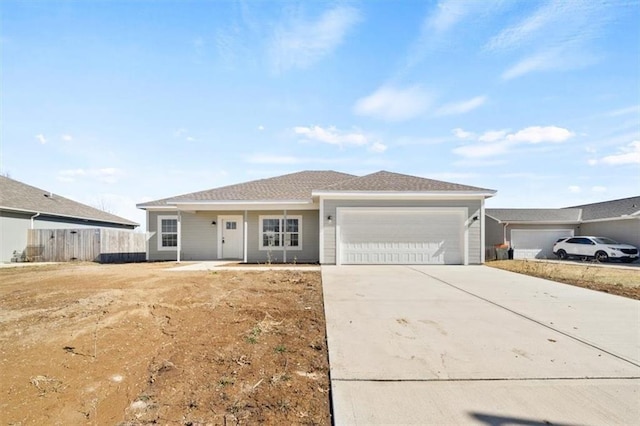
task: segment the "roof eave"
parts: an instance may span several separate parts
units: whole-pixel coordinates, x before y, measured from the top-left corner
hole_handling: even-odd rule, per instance
[[[640,220],[640,216],[635,215],[637,214],[632,214],[630,215],[624,215],[616,217],[601,218],[597,219],[582,220],[581,223],[590,223],[603,222],[610,221],[627,220],[631,220],[636,219]]]
[[[569,220],[565,221],[561,220],[543,221],[534,221],[512,220],[504,219],[500,220],[492,217],[494,219],[498,221],[498,223],[505,224],[530,225],[578,225],[583,222],[575,220]]]
[[[423,198],[430,199],[445,198],[449,199],[462,198],[488,198],[494,196],[498,192],[489,190],[485,191],[342,191],[336,190],[332,191],[326,190],[313,190],[312,196],[332,197],[343,198],[384,198],[399,199],[403,198],[408,199],[416,199]]]
[[[39,211],[22,209],[4,206],[0,206],[0,210],[14,211],[23,213],[36,214],[47,216],[76,219],[84,221],[88,221],[106,223],[112,223],[121,225],[134,226],[134,227],[141,225],[135,222],[129,221],[117,221],[94,218],[85,217],[72,215],[68,215],[43,211]]]

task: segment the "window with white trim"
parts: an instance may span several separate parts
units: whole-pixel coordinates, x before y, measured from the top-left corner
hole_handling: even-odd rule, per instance
[[[158,251],[177,250],[178,240],[178,220],[177,216],[158,216],[157,236],[158,242]]]
[[[291,216],[287,215],[285,220],[285,216],[259,216],[259,232],[260,250],[265,250],[282,249],[286,247],[287,250],[302,250],[302,216],[296,215]]]

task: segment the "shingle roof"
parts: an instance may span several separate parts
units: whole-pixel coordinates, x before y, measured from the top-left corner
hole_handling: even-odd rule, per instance
[[[139,224],[126,219],[80,203],[49,192],[0,175],[0,208],[8,210],[14,210],[45,214],[50,215],[67,217],[134,226],[138,226]]]
[[[580,222],[581,209],[565,208],[567,209],[532,209],[524,208],[520,209],[500,208],[486,208],[485,214],[501,222],[569,222]]]
[[[569,207],[570,208],[578,208],[582,209],[582,220],[586,221],[593,220],[611,218],[615,218],[640,212],[640,196],[626,198],[608,201],[588,204]]]
[[[165,206],[170,203],[196,201],[294,201],[311,200],[313,189],[329,186],[343,180],[355,177],[354,175],[332,171],[304,171],[271,178],[263,179],[206,190],[139,204],[138,208]]]
[[[441,181],[419,177],[384,171],[380,171],[375,173],[342,181],[333,185],[322,188],[315,188],[320,191],[358,191],[395,192],[432,192],[467,191],[496,192],[492,190],[465,185]]]

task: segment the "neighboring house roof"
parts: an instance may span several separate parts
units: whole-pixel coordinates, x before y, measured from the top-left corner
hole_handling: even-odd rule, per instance
[[[447,182],[419,177],[384,171],[380,171],[375,173],[360,177],[354,177],[323,188],[316,188],[317,192],[350,191],[356,192],[361,191],[384,192],[450,192],[486,192],[495,193],[494,190]]]
[[[266,202],[275,201],[311,201],[314,194],[320,192],[386,191],[401,192],[480,192],[492,195],[495,191],[481,188],[383,171],[361,177],[333,171],[303,171],[271,178],[258,180],[217,188],[139,204],[136,206],[142,208],[170,206],[177,203],[202,202],[262,201]]]
[[[139,204],[138,208],[159,207],[181,202],[224,201],[294,201],[311,200],[313,189],[325,187],[356,176],[333,171],[303,171],[271,178],[263,179],[206,190]]]
[[[577,208],[582,209],[582,220],[586,221],[613,218],[619,218],[622,216],[626,216],[633,215],[640,216],[640,196],[626,198],[608,201],[569,207],[573,209]]]
[[[46,215],[63,217],[133,226],[138,226],[138,223],[123,218],[49,192],[23,183],[4,176],[0,176],[0,209]]]
[[[500,208],[486,208],[484,214],[502,223],[538,223],[542,222],[547,223],[579,223],[581,215],[581,209],[570,208],[560,209],[530,209],[522,208],[518,209]]]

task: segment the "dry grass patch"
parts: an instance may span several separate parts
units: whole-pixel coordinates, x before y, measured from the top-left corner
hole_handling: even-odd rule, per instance
[[[609,268],[588,264],[557,263],[523,260],[508,260],[488,262],[487,266],[560,282],[635,299],[640,300],[640,270]]]
[[[30,267],[0,270],[0,371],[2,395],[0,410],[3,424],[99,424],[122,425],[164,424],[171,425],[304,424],[315,425],[330,424],[328,367],[320,272],[276,271],[173,272],[165,270],[174,263],[124,265],[67,264],[36,268]]]

